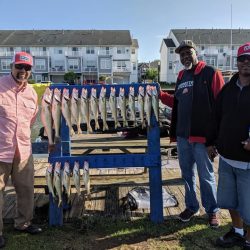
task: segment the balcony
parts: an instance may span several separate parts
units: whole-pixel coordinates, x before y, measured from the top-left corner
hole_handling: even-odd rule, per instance
[[[98,55],[102,55],[100,56],[107,55],[112,55],[112,50],[99,50],[98,53]]]
[[[113,67],[113,72],[121,72],[122,73],[131,72],[131,68],[129,67],[125,67],[119,68],[121,67],[115,67],[114,69]]]
[[[84,70],[84,72],[97,72],[97,67],[85,67]]]
[[[0,51],[0,56],[6,57],[10,56],[14,56],[14,51]]]
[[[81,52],[79,51],[66,51],[65,55],[67,56],[76,57],[80,57],[81,56]]]
[[[47,51],[33,51],[31,52],[32,56],[49,56],[49,52]]]
[[[51,71],[54,72],[64,72],[65,70],[64,66],[53,66],[52,68],[51,66]]]

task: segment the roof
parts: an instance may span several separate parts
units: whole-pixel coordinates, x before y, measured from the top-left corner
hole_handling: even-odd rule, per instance
[[[97,46],[114,45],[123,45],[132,46],[132,39],[129,30],[0,30],[0,46],[84,46],[93,45]]]
[[[163,40],[167,47],[176,47],[172,39],[170,38],[166,38],[168,39],[163,39]]]
[[[231,42],[231,29],[173,29],[170,31],[172,31],[178,41],[180,42],[187,39],[193,40],[194,43],[199,44],[230,44]],[[250,41],[250,29],[232,29],[232,43],[238,45],[242,44],[246,42]]]

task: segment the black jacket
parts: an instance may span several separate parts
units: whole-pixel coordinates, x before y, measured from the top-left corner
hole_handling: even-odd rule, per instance
[[[192,142],[196,142],[205,143],[208,127],[212,118],[212,110],[215,103],[215,97],[221,89],[224,84],[224,81],[220,72],[216,70],[212,67],[206,65],[204,62],[200,61],[196,67],[194,74],[193,94],[191,119],[189,141]],[[178,101],[174,96],[174,102],[172,111],[172,115],[170,133],[170,138],[176,138],[176,134],[177,116],[178,118],[177,109]],[[176,85],[176,89],[177,89],[184,72],[182,70],[179,74]],[[181,125],[185,126],[186,124]]]
[[[244,149],[241,142],[246,140],[249,136],[250,122],[250,86],[246,86],[241,89],[236,83],[239,77],[237,72],[231,79],[223,88],[221,92],[220,92],[216,101],[214,121],[214,131],[207,140],[209,144],[216,143],[219,154],[228,159],[246,162],[250,162],[250,152]]]

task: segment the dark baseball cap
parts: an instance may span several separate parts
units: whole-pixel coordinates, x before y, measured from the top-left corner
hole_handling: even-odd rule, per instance
[[[195,49],[196,51],[196,46],[192,40],[183,40],[180,44],[176,49],[175,52],[179,54],[182,49],[186,47]]]

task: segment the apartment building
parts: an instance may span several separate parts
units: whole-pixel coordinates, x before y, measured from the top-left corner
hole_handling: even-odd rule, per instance
[[[76,72],[79,83],[86,83],[90,82],[97,83],[101,75],[108,83],[124,83],[137,82],[138,76],[137,70],[138,58],[138,43],[137,39],[132,39],[130,31],[126,30],[0,30],[0,75],[4,75],[10,73],[10,63],[15,52],[20,51],[25,51],[32,54],[34,62],[34,66],[32,70],[32,77],[36,82],[45,81],[52,81],[56,83],[63,82],[65,73],[71,71]]]
[[[250,41],[250,29],[180,29],[171,29],[167,37],[168,38],[163,39],[161,44],[160,51],[161,68],[160,69],[160,82],[166,82],[171,83],[176,81],[178,73],[183,67],[179,59],[179,55],[175,53],[175,50],[179,45],[182,40],[189,39],[193,40],[197,47],[198,56],[199,60],[203,60],[209,65],[213,66],[221,70],[223,74],[230,73],[237,71],[236,60],[238,47],[246,42]]]

